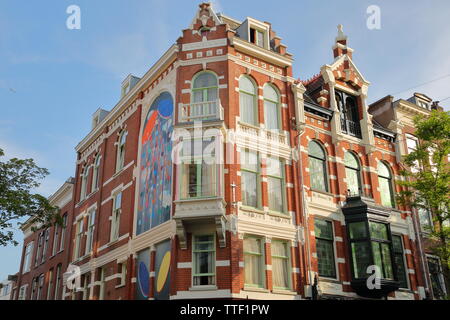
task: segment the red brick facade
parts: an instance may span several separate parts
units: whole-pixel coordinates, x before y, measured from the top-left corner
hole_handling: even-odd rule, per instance
[[[61,284],[62,299],[136,299],[141,279],[141,265],[137,262],[141,251],[150,250],[148,265],[148,299],[155,299],[155,291],[162,276],[157,277],[156,246],[166,240],[171,241],[169,299],[205,298],[262,299],[358,298],[352,283],[352,260],[346,221],[342,210],[347,200],[345,153],[349,151],[357,157],[360,164],[362,193],[378,206],[382,204],[377,167],[381,160],[390,168],[393,182],[399,174],[396,133],[373,124],[366,102],[368,83],[351,62],[353,50],[347,47],[347,41],[341,29],[333,49],[336,60],[331,66],[322,67],[320,74],[307,82],[294,79],[292,73],[292,58],[269,24],[250,19],[242,23],[224,16],[217,16],[208,4],[202,4],[193,23],[163,56],[92,130],[76,148],[78,153],[73,190],[73,200],[61,210],[68,213],[67,236],[64,252],[26,273],[19,273],[18,289],[42,273],[46,275],[61,262],[64,272],[70,263],[79,267],[81,288],[76,292]],[[222,107],[224,112],[218,118],[203,122],[202,134],[211,128],[223,149],[217,171],[216,198],[188,200],[182,198],[183,179],[181,165],[173,164],[172,219],[137,236],[136,229],[141,173],[141,145],[143,126],[151,104],[160,93],[167,92],[173,96],[175,115],[174,133],[195,131],[195,124],[182,119],[180,108],[193,108],[192,80],[203,72],[211,72],[217,80],[217,108]],[[407,288],[387,293],[391,299],[420,299],[419,287],[424,287],[419,255],[413,235],[410,209],[397,206],[388,210],[392,232],[401,236],[407,281]],[[193,236],[205,234],[214,235],[214,268],[209,285],[197,286],[193,281],[196,264],[193,251]],[[332,223],[332,242],[336,277],[320,277],[314,218],[321,218]],[[258,207],[243,206],[243,182],[240,155],[247,149],[258,153]],[[347,135],[341,127],[335,89],[354,96],[357,102],[359,137]],[[311,141],[317,141],[325,152],[327,191],[314,190],[311,185],[308,147]],[[243,244],[248,237],[256,237],[261,243],[261,286],[251,286],[246,280],[246,258],[251,259]],[[282,159],[282,213],[269,209],[275,188],[269,193],[270,174],[267,164],[271,155]],[[243,123],[240,82],[246,76],[256,88],[256,124]],[[269,85],[279,97],[277,104],[280,118],[278,131],[267,130],[265,90]],[[117,193],[121,193],[119,232],[116,240],[112,235]],[[117,169],[121,138],[126,133],[123,169]],[[282,277],[279,268],[285,254],[287,272]],[[31,241],[38,242],[38,233],[25,238],[24,247]],[[266,40],[253,40],[244,36],[252,32]],[[98,173],[98,188],[93,188],[94,171]],[[89,238],[93,243],[91,252],[86,249]],[[286,281],[286,286],[276,287],[277,281]],[[88,170],[87,180],[83,182],[84,170]],[[276,251],[286,247],[283,255]],[[97,172],[95,168],[98,159],[100,164]],[[26,299],[32,298],[28,289]],[[396,184],[394,192],[401,191]]]

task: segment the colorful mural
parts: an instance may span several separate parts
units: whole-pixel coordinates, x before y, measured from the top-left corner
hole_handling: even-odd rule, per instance
[[[141,145],[141,152],[139,196],[137,219],[136,234],[138,235],[169,220],[172,200],[172,161],[171,157],[172,149],[173,119],[173,99],[169,93],[163,92],[152,104],[145,120],[143,129]]]
[[[137,282],[136,289],[136,300],[148,300],[149,296],[150,284],[149,278],[150,279],[149,267],[150,261],[150,250],[146,249],[138,253],[136,265],[137,270],[136,271],[137,278],[136,281]]]
[[[168,300],[170,291],[170,274],[171,252],[171,241],[169,240],[156,245],[155,262],[155,277],[154,296],[155,300]]]

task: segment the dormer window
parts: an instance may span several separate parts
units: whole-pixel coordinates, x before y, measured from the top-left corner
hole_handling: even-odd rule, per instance
[[[341,131],[346,134],[354,136],[358,138],[362,137],[359,117],[358,106],[357,102],[356,97],[340,91],[336,90],[335,94],[337,107],[340,113],[341,121]]]
[[[429,109],[429,104],[421,100],[419,100],[417,101],[419,106],[426,109]]]
[[[265,33],[262,31],[252,28],[250,28],[250,41],[258,46],[265,48],[265,43],[264,39],[265,37]]]

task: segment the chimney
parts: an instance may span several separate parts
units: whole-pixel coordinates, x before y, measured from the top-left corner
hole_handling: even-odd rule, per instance
[[[352,58],[353,49],[349,48],[347,45],[347,37],[344,33],[342,24],[337,25],[338,33],[338,34],[335,40],[335,44],[332,49],[333,49],[333,54],[335,59],[343,55],[347,55],[351,60]]]

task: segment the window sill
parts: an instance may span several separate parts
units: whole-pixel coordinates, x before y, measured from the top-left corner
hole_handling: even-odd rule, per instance
[[[213,291],[218,290],[217,286],[213,285],[208,285],[204,286],[196,286],[189,288],[189,291]]]
[[[124,287],[127,285],[124,283],[122,284],[117,285],[116,284],[115,289],[119,289]]]
[[[277,294],[290,295],[294,296],[298,294],[296,293],[298,292],[292,291],[289,289],[274,289],[273,288],[272,293]]]
[[[201,197],[197,198],[181,199],[174,201],[176,204],[179,203],[187,203],[201,201],[208,201],[219,200],[223,200],[223,198],[221,197],[214,196],[210,197]]]
[[[273,211],[269,211],[266,213],[272,216],[283,218],[291,218],[291,215],[286,213],[279,212]]]
[[[244,286],[244,291],[255,292],[266,293],[270,293],[270,291],[269,290],[264,288],[254,287]]]
[[[326,195],[332,197],[334,197],[334,194],[327,191],[323,191],[311,188],[311,190],[310,188],[311,192],[314,192]]]
[[[324,282],[337,284],[341,284],[341,282],[335,278],[329,277],[319,276],[319,282]]]
[[[254,207],[252,207],[241,205],[239,208],[239,209],[244,211],[256,213],[264,215],[265,213],[266,212],[262,210]]]

